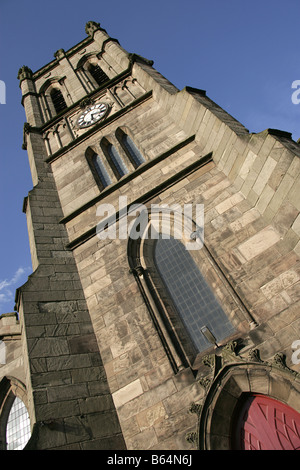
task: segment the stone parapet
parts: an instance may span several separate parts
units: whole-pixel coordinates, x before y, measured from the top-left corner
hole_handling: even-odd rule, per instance
[[[11,336],[20,335],[21,333],[21,327],[19,322],[17,313],[15,312],[11,312],[13,313],[8,313],[0,315],[0,337]]]

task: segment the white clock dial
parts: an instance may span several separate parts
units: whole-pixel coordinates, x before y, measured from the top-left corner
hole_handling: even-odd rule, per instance
[[[99,104],[94,105],[87,108],[80,116],[77,121],[77,125],[81,128],[87,127],[92,125],[99,121],[106,113],[108,111],[108,107],[107,105],[103,103],[99,103]]]

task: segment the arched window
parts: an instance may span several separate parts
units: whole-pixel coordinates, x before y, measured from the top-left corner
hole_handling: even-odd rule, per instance
[[[156,241],[154,253],[154,261],[158,272],[163,283],[186,330],[190,337],[197,352],[201,352],[210,347],[212,343],[217,343],[230,336],[234,331],[233,327],[192,257],[181,241],[171,237],[167,239],[160,238]]]
[[[171,365],[175,373],[188,366],[197,368],[201,362],[201,354],[206,351],[223,345],[237,334],[237,329],[243,321],[244,310],[241,304],[201,239],[200,225],[189,219],[177,208],[170,210],[154,212],[143,206],[140,214],[131,229],[128,242],[128,259],[132,274],[134,275],[149,312]],[[190,238],[197,232],[198,236]]]
[[[107,148],[107,150],[112,161],[118,173],[121,177],[128,173],[129,172],[126,166],[118,152],[115,146],[111,144],[109,144]]]
[[[134,142],[127,134],[122,131],[118,131],[117,134],[118,139],[129,158],[134,166],[136,168],[146,161],[145,160],[143,156]]]
[[[0,450],[23,450],[31,436],[30,418],[26,407],[27,399],[25,386],[21,382],[14,378],[3,377],[3,378],[0,382]]]
[[[67,105],[64,98],[62,93],[59,89],[55,88],[51,91],[50,95],[55,109],[55,110],[57,114],[67,108]]]
[[[107,157],[111,164],[113,170],[117,178],[118,179],[125,175],[129,173],[129,171],[125,163],[119,153],[116,147],[104,138],[101,142],[101,147],[104,153]]]
[[[13,403],[9,412],[8,419],[6,427],[6,446],[7,450],[21,450],[24,448],[31,436],[30,422],[29,415],[25,406],[25,405],[21,399],[15,396]]]
[[[100,65],[89,64],[88,69],[88,71],[92,76],[96,82],[99,86],[106,82],[109,78],[103,71],[99,66]]]
[[[112,184],[112,181],[103,161],[103,157],[98,155],[99,154],[94,154],[92,161],[95,170],[104,189],[106,187],[111,184]]]

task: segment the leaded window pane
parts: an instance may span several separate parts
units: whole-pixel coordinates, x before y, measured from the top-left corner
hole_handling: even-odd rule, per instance
[[[157,239],[154,258],[156,266],[163,282],[166,287],[169,294],[185,327],[197,350],[201,352],[212,345],[206,338],[201,330],[205,327],[209,329],[213,334],[218,342],[234,333],[234,329],[210,287],[207,283],[194,261],[189,252],[179,240],[173,238],[165,239]]]
[[[9,415],[6,430],[7,450],[21,450],[24,448],[31,436],[30,421],[28,413],[26,408],[22,400],[16,397],[11,408]]]

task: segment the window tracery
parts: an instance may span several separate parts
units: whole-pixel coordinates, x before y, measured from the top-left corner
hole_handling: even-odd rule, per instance
[[[153,223],[157,227],[154,216],[148,212],[148,224],[139,238],[131,239],[129,234],[128,249],[129,264],[147,304],[149,313],[155,323],[163,345],[169,358],[175,373],[186,367],[198,368],[203,353],[220,347],[226,342],[244,331],[246,323],[251,324],[251,318],[241,304],[203,242],[201,249],[191,249],[190,243],[198,243],[190,238],[199,229],[193,221],[190,236],[182,230],[182,214],[170,214],[171,231],[164,238],[162,231],[158,232],[156,237],[152,235]]]
[[[27,398],[25,386],[18,380],[12,377],[9,379],[5,376],[0,383],[0,450],[23,450],[31,436],[31,427],[29,414],[27,408]]]

